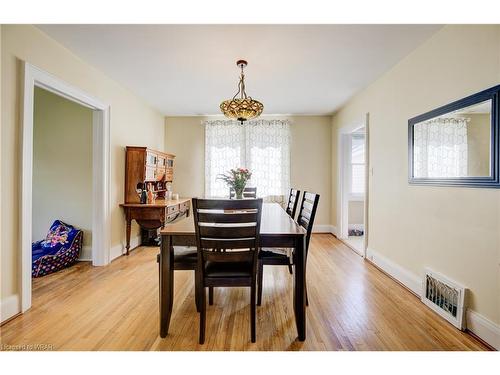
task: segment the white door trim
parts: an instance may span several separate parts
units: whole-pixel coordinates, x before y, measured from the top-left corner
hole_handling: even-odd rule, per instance
[[[92,261],[95,266],[109,264],[110,234],[109,184],[110,162],[110,130],[109,117],[110,107],[106,104],[77,88],[42,70],[24,61],[23,68],[24,82],[22,96],[22,145],[21,149],[22,171],[21,177],[22,181],[20,227],[22,232],[21,239],[21,308],[23,312],[31,307],[31,276],[32,254],[31,246],[32,236],[32,184],[33,162],[33,120],[34,88],[37,86],[94,110],[93,123],[93,191],[92,214]]]
[[[348,154],[347,143],[349,134],[362,127],[365,127],[365,171],[366,175],[365,184],[364,209],[364,248],[361,255],[365,258],[368,245],[368,200],[370,167],[369,162],[369,112],[363,118],[348,125],[342,127],[338,129],[337,160],[338,160],[337,177],[337,229],[337,235],[339,239],[344,240],[347,238],[348,230],[347,217],[348,211],[346,195],[347,195],[347,188],[345,162]]]

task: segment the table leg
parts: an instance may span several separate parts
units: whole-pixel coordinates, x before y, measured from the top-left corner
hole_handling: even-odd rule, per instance
[[[167,336],[171,317],[173,302],[173,289],[174,285],[173,274],[173,252],[171,247],[172,237],[167,235],[162,238],[160,261],[160,334],[159,336],[163,338]]]
[[[305,283],[306,264],[305,247],[305,237],[301,237],[296,240],[294,265],[295,263],[294,284],[294,306],[295,318],[298,334],[299,341],[304,341],[306,338],[306,306]]]
[[[131,221],[132,221],[130,217],[127,217],[126,220],[126,255],[129,255],[130,244],[131,228]]]

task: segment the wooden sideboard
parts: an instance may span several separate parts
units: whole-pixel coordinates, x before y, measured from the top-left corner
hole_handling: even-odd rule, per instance
[[[150,149],[146,147],[132,146],[126,146],[125,184],[124,203],[119,205],[124,209],[126,221],[126,255],[129,255],[130,247],[131,223],[135,219],[142,231],[153,230],[164,227],[166,223],[171,222],[183,215],[189,215],[190,207],[190,199],[166,199],[167,186],[173,182],[174,155]],[[137,189],[150,186],[157,197],[154,203],[141,204]]]
[[[119,204],[124,209],[126,218],[126,255],[129,255],[130,247],[131,224],[134,219],[143,229],[152,229],[163,228],[165,224],[176,220],[176,219],[185,215],[189,217],[190,209],[190,198],[182,198],[184,199],[172,200],[157,199],[154,203],[149,204],[131,203]]]
[[[146,184],[152,186],[154,192],[158,198],[165,198],[165,194],[167,190],[167,185],[173,182],[174,163],[175,155],[154,150],[145,147],[131,146],[126,146],[126,153],[125,178],[125,190],[124,203],[140,203],[140,198],[137,192],[138,186]]]

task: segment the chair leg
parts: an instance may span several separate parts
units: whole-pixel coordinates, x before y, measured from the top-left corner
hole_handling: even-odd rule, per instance
[[[251,342],[254,343],[256,342],[256,286],[255,279],[251,287],[251,301],[250,305],[251,311]]]
[[[293,274],[293,269],[291,264],[288,264],[288,269],[290,274]]]
[[[261,306],[262,295],[263,285],[263,263],[260,259],[258,262],[257,280],[258,278],[257,285],[257,306]]]
[[[202,293],[200,293],[200,304],[201,302],[200,311],[200,318],[199,337],[199,344],[204,344],[205,338],[206,313],[206,294],[205,289],[202,285]]]
[[[309,306],[308,300],[307,285],[306,283],[305,290],[306,304],[306,306]]]
[[[197,270],[195,270],[195,297],[196,309],[198,313],[201,311],[201,293],[203,288],[201,285],[201,280],[198,280],[199,275]]]
[[[213,305],[213,299],[214,289],[213,287],[209,287],[209,305]]]

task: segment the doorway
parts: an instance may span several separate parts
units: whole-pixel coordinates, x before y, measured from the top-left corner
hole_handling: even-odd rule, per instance
[[[22,102],[22,180],[20,225],[21,231],[21,270],[20,274],[21,294],[21,311],[25,313],[31,306],[32,286],[31,281],[33,222],[33,162],[34,144],[33,140],[34,128],[34,110],[35,88],[40,88],[88,108],[92,111],[92,230],[92,264],[96,266],[105,265],[109,263],[110,240],[108,235],[111,231],[110,224],[109,193],[110,150],[109,143],[109,106],[78,88],[70,85],[56,77],[26,62],[23,65],[24,80]]]
[[[368,227],[367,222],[368,212],[368,113],[365,120],[361,121],[354,125],[341,128],[339,134],[339,172],[338,221],[339,225],[338,232],[338,237],[352,249],[365,258],[368,239]]]
[[[92,261],[92,121],[93,111],[89,108],[39,87],[35,87],[34,97],[33,138],[33,179],[32,200],[33,204],[32,219],[32,242],[40,241],[45,239],[49,228],[57,219],[82,232],[83,238],[80,246],[74,246],[78,250],[78,261]],[[62,245],[54,243],[49,250],[53,252]],[[40,250],[36,257],[42,257],[44,252]],[[47,246],[46,241],[39,246]]]

